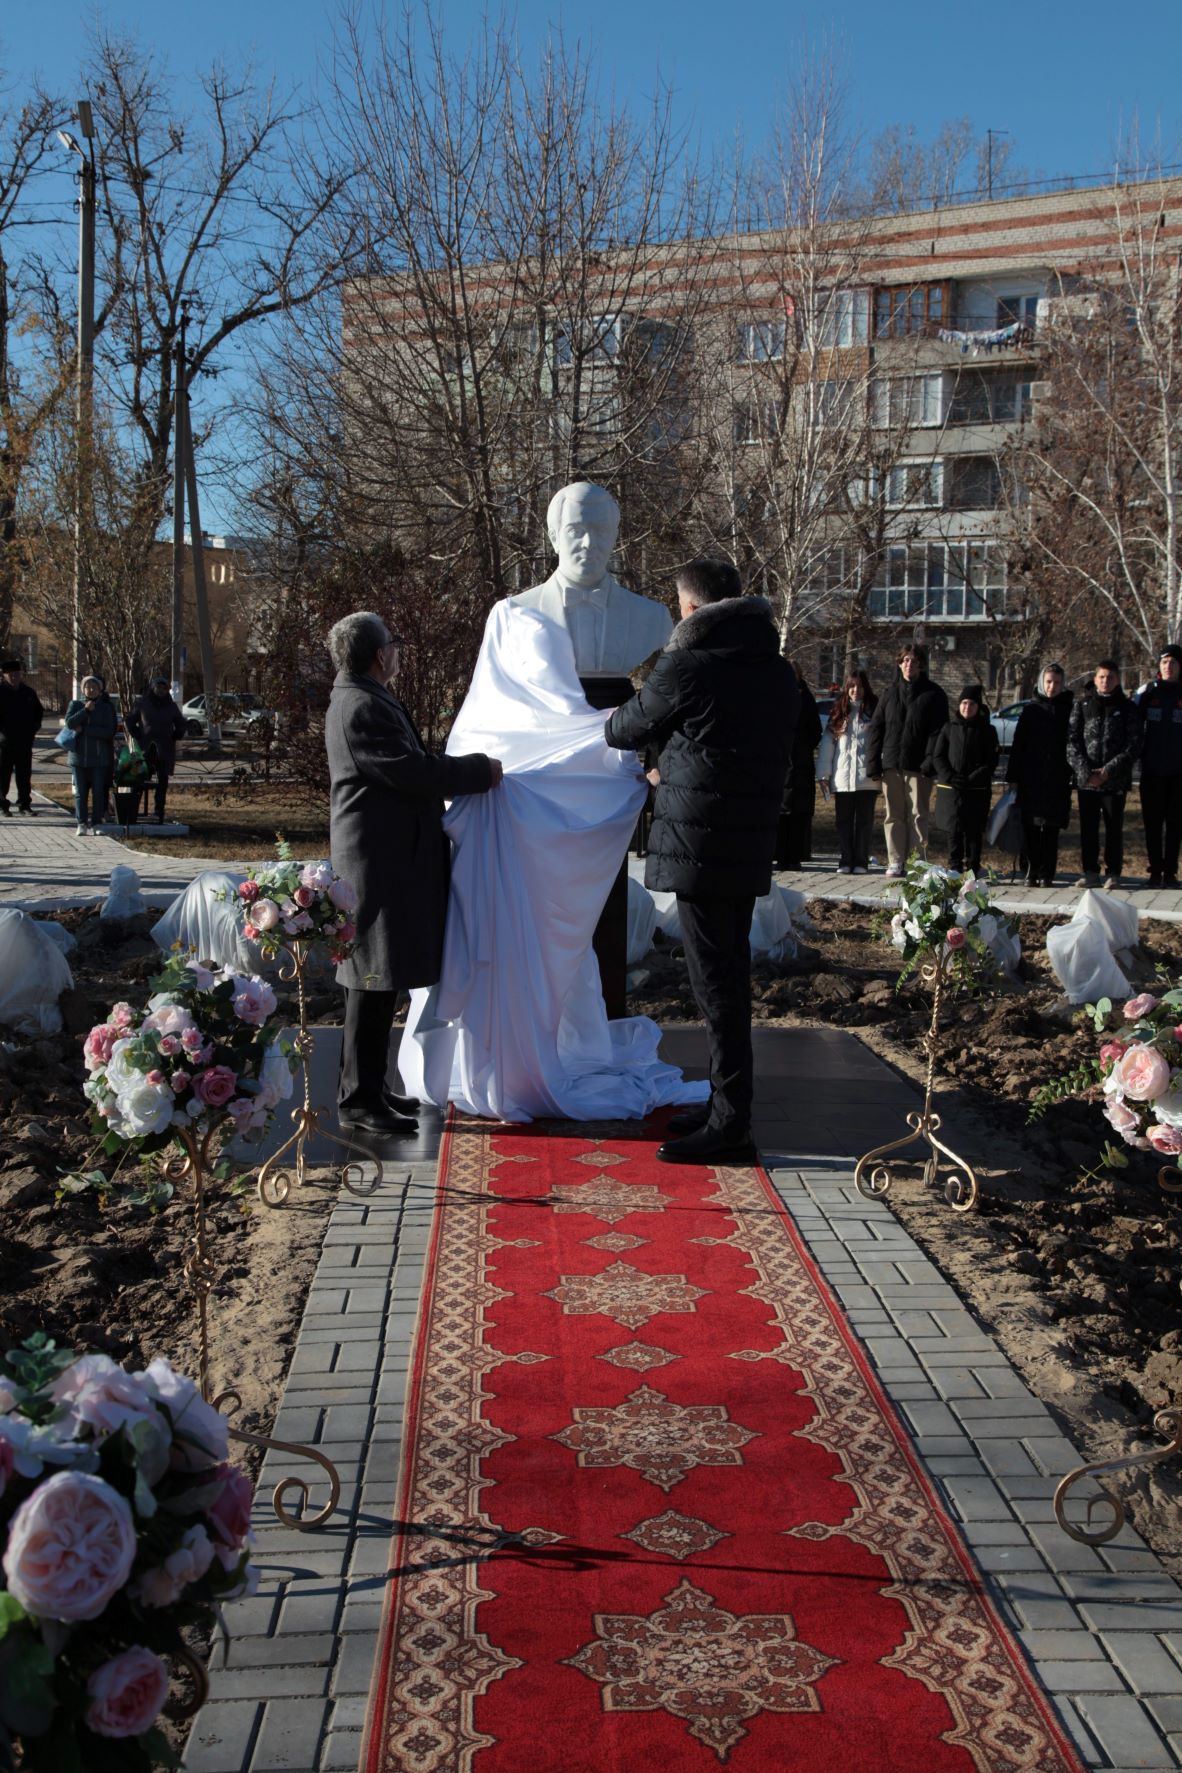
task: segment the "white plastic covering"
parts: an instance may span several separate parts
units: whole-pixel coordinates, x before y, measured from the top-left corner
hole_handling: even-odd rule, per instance
[[[62,925],[52,919],[38,919],[38,927],[42,933],[49,938],[63,955],[69,955],[77,946],[76,937]]]
[[[14,907],[0,910],[0,1024],[26,1035],[53,1035],[63,1027],[58,998],[73,984],[71,971],[59,947],[40,923]]]
[[[798,951],[800,931],[809,927],[805,896],[799,890],[773,884],[770,892],[756,901],[751,926],[751,947],[753,956],[765,956],[775,962],[792,959]],[[669,942],[678,942],[681,936],[676,897],[673,893],[645,890],[655,910],[655,926]],[[630,878],[630,902],[629,937],[632,931],[631,905],[633,888],[638,885],[637,872],[643,869],[643,863],[632,862],[629,869],[635,869]],[[633,955],[630,939],[628,958],[630,966],[643,955]]]
[[[1129,996],[1130,984],[1114,957],[1107,933],[1102,923],[1089,919],[1073,920],[1069,923],[1054,926],[1048,931],[1046,947],[1049,961],[1071,1004],[1097,1001],[1102,996],[1119,999]]]
[[[1137,945],[1139,916],[1137,908],[1131,900],[1106,892],[1089,889],[1082,894],[1073,914],[1072,922],[1094,922],[1104,930],[1110,950],[1114,953],[1131,950]]]
[[[650,952],[657,921],[657,914],[652,895],[633,876],[628,881],[626,957],[628,968],[634,967]]]
[[[108,895],[100,910],[100,918],[123,920],[144,913],[147,908],[140,890],[140,877],[134,869],[125,865],[116,865],[112,870]]]
[[[185,952],[194,952],[200,959],[247,973],[260,971],[261,955],[257,945],[242,938],[236,889],[247,876],[227,871],[210,871],[197,876],[169,907],[153,928],[152,937],[166,954],[177,942]],[[223,900],[215,896],[223,890],[233,896]]]

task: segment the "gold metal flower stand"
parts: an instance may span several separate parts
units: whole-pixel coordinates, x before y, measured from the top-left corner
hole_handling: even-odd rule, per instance
[[[944,994],[950,983],[949,968],[952,956],[944,950],[920,968],[920,980],[932,990],[932,1015],[924,1040],[927,1061],[923,1107],[906,1115],[909,1134],[874,1148],[859,1158],[854,1174],[855,1185],[865,1197],[875,1199],[886,1195],[894,1179],[892,1167],[882,1160],[889,1154],[916,1143],[926,1143],[931,1152],[924,1165],[924,1184],[939,1184],[941,1167],[949,1171],[942,1190],[951,1209],[965,1214],[977,1207],[980,1185],[971,1165],[937,1137],[942,1120],[933,1107],[934,1077],[939,1037],[939,1022]]]
[[[280,1207],[289,1196],[293,1181],[302,1188],[306,1183],[308,1141],[313,1135],[351,1154],[354,1147],[322,1124],[329,1111],[313,1106],[311,1095],[311,1058],[314,1038],[308,1025],[305,977],[311,944],[297,938],[285,947],[279,978],[296,983],[299,1029],[294,1042],[301,1061],[303,1103],[291,1112],[294,1131],[259,1169],[257,1183],[259,1199],[270,1208]],[[366,1180],[364,1164],[351,1155],[336,1167],[339,1181],[348,1192],[363,1197],[372,1195],[383,1182],[383,1164],[376,1154],[366,1156],[375,1171],[372,1180]],[[289,1152],[294,1151],[294,1158],[283,1161]]]
[[[208,1146],[219,1130],[215,1125],[200,1138],[194,1131],[182,1131],[177,1135],[185,1153],[168,1158],[163,1169],[166,1178],[175,1184],[190,1180],[193,1186],[194,1214],[193,1251],[185,1265],[197,1302],[199,1345],[199,1387],[204,1400],[229,1419],[241,1408],[241,1396],[232,1387],[214,1395],[209,1381],[210,1345],[207,1302],[218,1272],[210,1252],[206,1199],[207,1184],[210,1174]],[[301,1476],[283,1478],[274,1489],[272,1499],[276,1515],[284,1525],[304,1532],[322,1525],[330,1518],[339,1500],[341,1484],[337,1468],[325,1454],[312,1447],[252,1433],[230,1426],[229,1435],[233,1441],[282,1452],[318,1464],[326,1472],[330,1488],[329,1502],[317,1513],[290,1512],[284,1500],[291,1489],[298,1490],[305,1505],[310,1495],[310,1486]]]
[[[1059,1527],[1074,1541],[1092,1546],[1105,1544],[1117,1536],[1127,1520],[1127,1511],[1123,1502],[1103,1485],[1098,1486],[1101,1494],[1087,1498],[1086,1525],[1081,1526],[1067,1519],[1066,1506],[1069,1491],[1079,1482],[1152,1465],[1182,1451],[1182,1407],[1159,1411],[1154,1418],[1154,1431],[1170,1438],[1168,1445],[1140,1454],[1098,1463],[1081,1465],[1066,1475],[1057,1486],[1053,1501],[1054,1514]],[[1111,1511],[1109,1521],[1094,1529],[1091,1524],[1094,1511],[1099,1504]]]

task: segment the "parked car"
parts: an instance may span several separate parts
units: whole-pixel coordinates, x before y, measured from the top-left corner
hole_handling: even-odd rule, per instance
[[[1000,751],[1006,752],[1010,749],[1019,717],[1027,704],[1024,700],[1009,704],[990,715],[990,722],[998,738]]]
[[[276,719],[274,712],[262,707],[257,696],[250,692],[226,692],[216,695],[218,722],[223,737],[260,740],[268,730],[274,732]],[[184,703],[181,710],[186,723],[185,736],[193,738],[208,737],[209,724],[206,697],[202,692]]]

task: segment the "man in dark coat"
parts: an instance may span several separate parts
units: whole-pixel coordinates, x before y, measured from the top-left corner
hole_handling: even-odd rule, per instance
[[[35,691],[24,681],[22,661],[10,657],[0,665],[0,808],[5,816],[12,816],[8,801],[9,786],[15,773],[16,780],[17,810],[31,815],[33,811],[31,796],[31,776],[33,745],[43,717],[42,705]]]
[[[973,683],[962,688],[957,708],[935,739],[931,767],[937,784],[951,789],[953,804],[950,861],[952,869],[979,872],[981,864],[981,844],[991,802],[993,775],[1000,747],[986,708],[981,685]]]
[[[176,768],[177,742],[185,730],[185,720],[172,696],[168,677],[160,674],[153,678],[148,693],[136,700],[128,720],[128,731],[139,743],[155,779],[155,818],[157,824],[163,824],[169,781]]]
[[[913,642],[899,654],[898,671],[879,700],[871,722],[868,756],[868,774],[883,781],[885,806],[884,834],[888,855],[887,878],[902,878],[910,852],[926,855],[931,779],[923,770],[935,738],[949,718],[946,693],[927,676],[927,651]]]
[[[816,785],[815,754],[822,737],[822,724],[815,699],[799,668],[794,666],[800,704],[782,800],[777,834],[776,861],[780,869],[799,871],[811,855],[811,827],[815,811]]]
[[[342,1124],[377,1134],[414,1131],[417,1102],[393,1095],[385,1089],[391,1029],[399,992],[436,983],[440,977],[450,865],[449,843],[442,826],[443,800],[491,789],[501,780],[501,763],[482,754],[453,757],[428,753],[404,706],[387,685],[397,672],[399,643],[379,616],[365,611],[337,622],[327,640],[337,672],[326,718],[325,732],[331,785],[331,850],[334,869],[357,890],[356,941],[350,957],[337,971],[347,997],[337,1109]]]
[[[1119,887],[1123,862],[1123,820],[1126,794],[1131,783],[1134,764],[1142,748],[1143,726],[1139,710],[1121,689],[1119,667],[1111,658],[1099,661],[1092,683],[1074,704],[1069,723],[1068,753],[1079,793],[1081,861],[1085,886],[1100,886],[1100,822],[1104,821],[1105,887]]]
[[[608,745],[627,751],[660,747],[659,767],[650,774],[657,788],[645,873],[647,887],[675,892],[690,983],[708,1031],[712,1095],[708,1109],[672,1117],[669,1131],[688,1134],[660,1145],[657,1156],[668,1162],[750,1161],[753,1152],[750,1123],[753,1088],[749,935],[755,900],[770,888],[781,793],[800,706],[794,672],[782,656],[769,605],[761,598],[744,596],[738,570],[728,562],[698,559],[677,575],[681,619],[640,692],[610,717],[605,730]]]
[[[1070,821],[1072,773],[1067,756],[1068,730],[1073,701],[1061,664],[1051,663],[1042,672],[1041,688],[1020,713],[1011,745],[1007,767],[1007,781],[1016,791],[1027,862],[1027,885],[1051,887],[1057,870],[1059,835]]]
[[[1140,795],[1149,866],[1149,887],[1178,888],[1179,843],[1182,838],[1182,647],[1171,644],[1162,649],[1157,677],[1137,696],[1137,706],[1144,724],[1144,740],[1141,758]]]

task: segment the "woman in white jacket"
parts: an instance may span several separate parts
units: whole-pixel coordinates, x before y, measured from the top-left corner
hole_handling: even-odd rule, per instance
[[[851,671],[833,706],[818,752],[816,773],[824,794],[833,793],[840,858],[839,873],[865,874],[868,870],[870,847],[879,782],[869,775],[867,766],[871,718],[877,702],[865,671]]]

